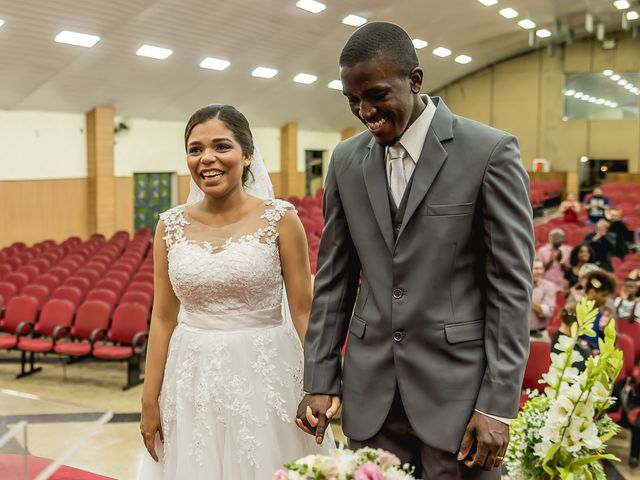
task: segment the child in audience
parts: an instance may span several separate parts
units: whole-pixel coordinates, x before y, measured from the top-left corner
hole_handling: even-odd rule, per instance
[[[593,354],[599,353],[598,339],[604,338],[604,330],[610,321],[615,321],[615,310],[607,302],[616,289],[616,281],[614,277],[608,273],[602,270],[596,270],[587,275],[585,279],[586,283],[585,292],[587,299],[594,301],[599,311],[594,322],[593,328],[596,333],[595,337],[585,336],[580,337],[589,344]]]
[[[563,308],[560,314],[561,324],[558,330],[554,335],[552,342],[552,353],[562,353],[557,347],[558,340],[564,336],[571,336],[571,326],[577,321],[575,305],[568,305]],[[584,370],[586,363],[586,359],[592,354],[592,350],[587,342],[581,339],[580,338],[573,349],[580,354],[583,359],[582,361],[576,362],[572,365],[580,371]]]

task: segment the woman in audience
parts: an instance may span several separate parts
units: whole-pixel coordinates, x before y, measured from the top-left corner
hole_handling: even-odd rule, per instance
[[[563,215],[563,219],[565,223],[577,223],[581,207],[580,203],[576,199],[574,193],[568,193],[566,199],[560,204],[559,209],[560,213]]]
[[[570,267],[566,270],[564,275],[565,283],[565,292],[577,285],[579,281],[579,273],[582,266],[588,263],[594,263],[595,255],[592,248],[587,244],[583,243],[573,248],[570,254]]]
[[[598,339],[604,339],[604,330],[610,321],[615,321],[615,307],[612,306],[610,297],[615,293],[616,287],[616,280],[612,275],[602,270],[597,270],[588,274],[585,279],[586,283],[585,292],[585,296],[590,300],[595,301],[595,306],[599,311],[594,322],[593,328],[596,334],[595,337],[585,336],[580,337],[585,340],[592,350],[594,354],[599,353]]]
[[[266,168],[255,151],[248,120],[231,105],[210,105],[195,112],[187,124],[184,140],[192,181],[190,201],[161,214],[154,242],[155,293],[142,399],[141,432],[149,455],[145,457],[142,473],[144,479],[182,479],[261,480],[270,477],[286,461],[310,454],[326,452],[333,442],[330,432],[323,445],[315,445],[315,438],[302,432],[293,422],[298,402],[302,395],[302,347],[311,305],[311,280],[304,229],[291,204],[274,198]],[[293,325],[283,319],[283,280],[286,287]]]

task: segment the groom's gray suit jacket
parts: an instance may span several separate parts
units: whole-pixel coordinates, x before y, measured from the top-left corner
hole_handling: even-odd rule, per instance
[[[533,256],[533,234],[528,177],[521,164],[517,140],[509,134],[451,113],[442,100],[434,97],[437,107],[409,188],[403,220],[394,233],[385,168],[385,151],[367,131],[340,143],[334,151],[326,179],[324,202],[325,225],[320,246],[313,307],[305,343],[305,392],[343,395],[343,431],[354,440],[366,440],[378,432],[389,411],[397,386],[412,427],[426,445],[455,453],[474,408],[491,415],[515,417],[529,344],[528,323],[531,300],[531,267]],[[343,367],[340,352],[348,330],[350,335]]]

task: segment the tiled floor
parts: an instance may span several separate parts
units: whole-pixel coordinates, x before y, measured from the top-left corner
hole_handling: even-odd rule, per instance
[[[89,412],[113,411],[115,415],[111,422],[101,427],[98,432],[83,444],[82,448],[64,462],[68,465],[122,480],[135,480],[144,451],[140,438],[137,415],[140,410],[141,385],[124,392],[121,388],[125,381],[126,365],[116,363],[83,363],[64,365],[58,362],[42,364],[43,372],[16,381],[15,376],[20,366],[10,360],[19,358],[15,354],[0,352],[0,388],[37,395],[45,398],[82,405]],[[60,422],[34,423],[28,427],[29,447],[34,455],[54,457],[65,441],[70,442],[86,424],[78,421],[65,421],[62,417]],[[625,430],[610,442],[610,451],[623,460],[614,466],[624,479],[640,478],[640,470],[630,470],[627,465],[630,434]],[[11,405],[0,405],[0,415],[10,414]],[[339,427],[334,429],[338,441],[345,441],[344,437]],[[34,415],[48,412],[29,412]]]

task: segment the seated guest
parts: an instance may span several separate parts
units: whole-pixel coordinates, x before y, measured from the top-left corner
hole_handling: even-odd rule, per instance
[[[571,248],[565,244],[565,234],[563,230],[559,228],[555,228],[549,232],[548,243],[538,248],[537,257],[543,261],[545,271],[542,277],[556,285],[556,289],[562,291],[564,287],[564,274],[569,265],[570,261]]]
[[[618,208],[612,208],[605,214],[605,218],[609,221],[609,233],[612,233],[616,235],[616,242],[614,255],[622,259],[629,251],[634,239],[634,234],[628,227],[622,218],[622,210]]]
[[[582,265],[578,273],[578,282],[574,286],[569,289],[569,293],[567,297],[567,304],[569,305],[577,303],[581,300],[585,293],[587,276],[592,272],[600,269],[596,264],[592,263],[586,263]]]
[[[567,291],[578,284],[579,280],[579,273],[582,266],[588,263],[593,263],[595,260],[595,254],[592,248],[587,244],[580,244],[572,249],[570,256],[570,265],[568,269],[567,268],[564,275],[565,283],[565,291]]]
[[[587,275],[586,279],[585,296],[590,300],[595,301],[595,306],[599,311],[594,321],[593,328],[596,334],[595,338],[586,335],[579,337],[588,343],[594,354],[599,353],[598,339],[604,339],[604,330],[610,321],[615,321],[615,311],[608,302],[616,289],[616,279],[610,274],[601,270],[596,270]]]
[[[640,323],[640,300],[637,294],[638,292],[636,282],[633,278],[626,278],[621,289],[620,295],[615,299],[614,303],[616,310],[616,315],[619,320],[623,320]]]
[[[613,272],[613,267],[611,261],[611,257],[615,254],[616,246],[616,238],[615,234],[609,232],[609,222],[603,218],[598,220],[594,232],[586,234],[584,241],[589,244],[594,251],[595,255],[595,263],[601,268],[609,272]]]
[[[574,193],[568,193],[566,199],[560,204],[559,208],[559,212],[563,215],[563,219],[565,223],[577,223],[581,207],[580,203],[576,199]]]
[[[560,337],[567,336],[571,337],[571,326],[577,321],[575,305],[567,305],[560,312],[561,324],[558,330],[554,335],[552,342],[552,353],[562,353],[562,351],[556,347]],[[580,371],[584,370],[586,360],[591,354],[591,349],[586,341],[579,338],[574,348],[581,356],[583,360],[575,363],[572,365]]]
[[[556,303],[556,286],[549,281],[543,278],[544,270],[544,263],[538,258],[534,259],[532,272],[533,286],[532,301],[530,319],[530,333],[531,337],[538,341],[543,340],[549,340],[546,330],[548,321],[554,311]]]
[[[627,277],[634,280],[636,284],[637,290],[637,291],[636,295],[640,297],[640,269],[635,269],[631,271]]]
[[[595,187],[592,194],[586,202],[588,221],[591,224],[595,224],[599,219],[603,218],[610,205],[610,201],[608,197],[604,196],[601,187]]]

